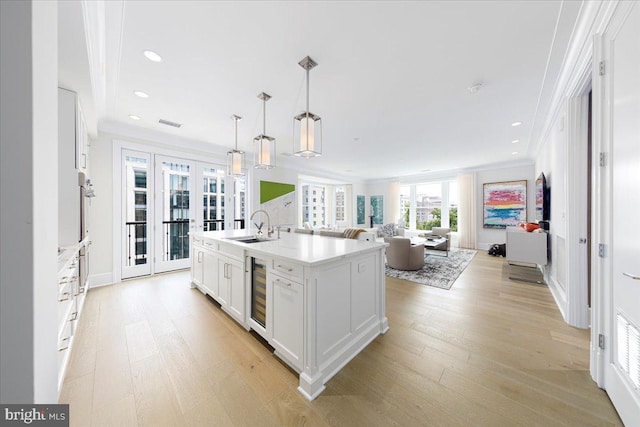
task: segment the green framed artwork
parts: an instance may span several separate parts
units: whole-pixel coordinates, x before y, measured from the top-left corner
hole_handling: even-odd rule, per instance
[[[356,197],[357,201],[356,206],[357,204],[357,223],[358,225],[363,224],[365,224],[365,196],[363,195],[357,195]]]

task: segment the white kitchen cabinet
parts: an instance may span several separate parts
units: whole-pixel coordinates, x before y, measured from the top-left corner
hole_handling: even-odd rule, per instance
[[[204,291],[214,298],[217,298],[219,293],[219,279],[218,274],[219,270],[218,263],[218,255],[212,251],[206,250],[202,253],[203,265],[203,273],[202,286],[204,287]]]
[[[58,308],[58,342],[57,346],[58,354],[58,389],[60,390],[64,377],[73,342],[74,336],[82,310],[86,294],[87,282],[86,283],[87,272],[82,270],[89,264],[82,259],[89,256],[89,241],[85,239],[73,246],[63,249],[58,258],[58,290],[57,294]]]
[[[205,252],[202,246],[194,242],[192,246],[191,259],[191,277],[192,287],[199,287],[203,286],[204,259]]]
[[[243,323],[245,323],[245,284],[244,265],[242,262],[232,259],[228,259],[227,276],[229,291],[229,310],[231,315]]]
[[[271,294],[270,303],[267,308],[269,321],[270,341],[279,357],[285,360],[293,367],[299,371],[303,370],[304,320],[304,288],[302,284],[276,274],[268,273]]]
[[[219,256],[218,261],[218,300],[223,308],[231,315],[241,322],[245,323],[244,315],[245,311],[245,289],[244,264],[236,259],[223,256]]]

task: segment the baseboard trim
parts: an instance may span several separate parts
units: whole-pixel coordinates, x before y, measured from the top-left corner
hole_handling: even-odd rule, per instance
[[[113,277],[112,273],[104,273],[98,274],[89,275],[88,280],[89,284],[89,288],[94,288],[113,284]]]

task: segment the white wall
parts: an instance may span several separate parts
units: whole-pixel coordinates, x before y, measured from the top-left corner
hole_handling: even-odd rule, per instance
[[[89,233],[92,243],[90,249],[89,284],[93,286],[112,283],[113,261],[113,217],[112,213],[113,207],[113,191],[112,162],[113,143],[110,135],[100,134],[97,140],[90,140],[89,155],[91,162],[90,178],[95,191],[96,197],[88,199],[90,203],[88,217],[90,229]]]
[[[2,68],[0,78],[1,96],[0,153],[1,169],[0,192],[2,193],[0,280],[0,402],[5,403],[57,403],[57,386],[57,205],[57,1],[44,2],[36,1],[9,2],[1,1],[0,6],[0,49]]]
[[[383,197],[383,224],[396,223],[399,218],[400,212],[400,206],[399,202],[400,192],[400,185],[398,181],[388,181],[384,182],[377,182],[366,184],[365,218],[366,226],[369,227],[371,211],[370,197],[382,195]]]
[[[542,142],[535,166],[536,176],[543,172],[551,190],[549,243],[550,247],[551,259],[544,270],[546,282],[555,284],[562,290],[566,290],[566,246],[565,241],[567,229],[566,220],[566,154],[566,135],[564,131],[565,109],[564,107],[553,125],[548,137]]]
[[[527,180],[527,221],[533,221],[535,212],[535,180],[536,178],[534,164],[515,167],[508,167],[496,169],[482,170],[478,171],[476,177],[476,183],[477,221],[476,226],[478,231],[477,244],[477,249],[488,249],[492,243],[506,243],[506,231],[503,229],[489,229],[483,228],[483,184],[488,183],[508,181]]]

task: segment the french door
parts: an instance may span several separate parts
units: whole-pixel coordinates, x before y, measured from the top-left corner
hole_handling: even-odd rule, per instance
[[[219,165],[174,157],[123,149],[121,166],[122,176],[122,247],[122,279],[186,268],[190,266],[190,255],[189,232],[221,230],[232,228],[244,228],[245,208],[245,179],[234,180],[225,175],[225,168]]]
[[[154,160],[155,166],[155,184],[154,211],[155,220],[153,224],[154,244],[154,253],[153,272],[163,272],[190,267],[190,258],[189,231],[195,231],[197,219],[195,213],[195,197],[197,189],[195,183],[195,162],[171,157],[156,155]]]

